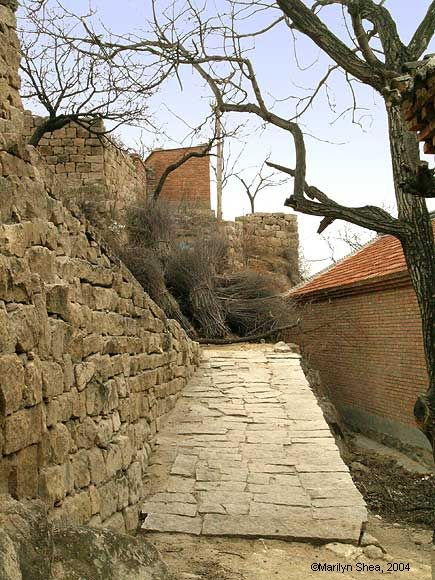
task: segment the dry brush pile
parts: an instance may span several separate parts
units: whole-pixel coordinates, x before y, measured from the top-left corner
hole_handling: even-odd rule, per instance
[[[282,296],[283,289],[272,275],[248,270],[231,271],[228,261],[228,241],[216,231],[207,239],[187,244],[177,238],[175,225],[170,209],[160,203],[146,208],[134,207],[127,212],[126,219],[127,243],[120,244],[118,248],[119,255],[154,301],[164,310],[168,317],[176,319],[191,337],[205,341],[209,340],[229,342],[238,337],[255,338],[276,334],[284,327],[291,326],[296,318],[289,301]]]

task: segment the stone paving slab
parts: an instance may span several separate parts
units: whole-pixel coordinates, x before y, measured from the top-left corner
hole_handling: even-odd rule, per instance
[[[186,389],[157,438],[157,445],[152,461],[148,484],[149,493],[142,507],[144,517],[143,530],[159,532],[176,532],[199,535],[277,538],[291,540],[357,542],[367,515],[364,501],[353,483],[322,413],[301,369],[299,356],[291,352],[275,352],[270,345],[250,350],[221,348],[204,349],[201,367]]]

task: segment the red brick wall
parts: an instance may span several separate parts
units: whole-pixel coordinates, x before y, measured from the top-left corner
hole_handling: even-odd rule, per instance
[[[191,158],[168,176],[160,196],[161,199],[168,202],[186,203],[202,209],[210,209],[210,161],[209,156],[195,158]],[[164,150],[159,150],[152,152],[145,162],[150,171],[147,183],[147,189],[150,195],[155,188],[161,175],[167,166],[181,158],[187,151],[196,150],[201,151],[204,147]]]
[[[307,304],[302,307],[302,322],[304,333],[297,338],[308,358],[311,368],[319,371],[322,385],[338,407],[345,405],[360,409],[367,414],[379,417],[414,428],[413,408],[417,395],[427,390],[427,377],[423,350],[421,326],[416,298],[411,287],[407,285],[401,288],[385,289],[354,295],[344,296]]]

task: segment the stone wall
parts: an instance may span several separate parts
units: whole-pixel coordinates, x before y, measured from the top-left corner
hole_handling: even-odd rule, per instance
[[[40,141],[38,152],[55,177],[63,198],[76,203],[95,225],[104,230],[114,222],[123,223],[125,209],[129,206],[143,206],[147,204],[146,194],[153,191],[164,169],[183,155],[188,149],[155,150],[144,163],[139,157],[130,155],[119,150],[106,139],[102,141],[82,127],[72,124],[67,127],[46,135]],[[191,159],[169,175],[159,199],[173,216],[177,239],[182,243],[190,244],[197,239],[204,240],[217,233],[223,233],[229,240],[230,265],[236,269],[245,267],[256,270],[275,274],[286,284],[294,285],[299,282],[297,217],[282,213],[257,213],[235,218],[235,222],[217,223],[215,214],[210,207],[210,163],[209,156]],[[26,111],[24,128],[25,136],[29,138],[40,119]],[[122,235],[122,229],[116,229],[117,233]]]
[[[53,172],[65,198],[78,204],[94,223],[104,227],[114,221],[118,222],[123,221],[123,213],[128,206],[146,204],[146,173],[144,165],[138,156],[133,156],[117,147],[107,137],[98,138],[94,133],[99,130],[105,130],[102,123],[95,127],[93,133],[74,123],[65,127],[44,135],[37,147],[38,152],[49,169]],[[24,136],[29,139],[37,125],[41,123],[42,118],[33,116],[30,111],[26,111],[24,119]]]
[[[256,213],[237,218],[233,221],[224,221],[219,224],[214,213],[210,210],[202,210],[193,211],[186,206],[180,205],[174,213],[174,221],[177,238],[180,243],[191,244],[197,239],[204,240],[216,235],[223,235],[228,242],[229,258],[229,266],[236,270],[247,268],[261,272],[273,273],[287,286],[293,286],[299,282],[298,237],[297,216],[281,213]]]
[[[242,254],[247,267],[262,272],[271,272],[288,279],[293,286],[299,282],[299,250],[297,216],[281,213],[255,213],[236,218],[236,226],[240,229],[239,238],[242,248]]]
[[[198,358],[198,345],[190,341],[176,323],[167,319],[125,267],[113,256],[86,220],[68,210],[56,193],[56,182],[40,171],[40,161],[33,149],[26,147],[22,138],[23,114],[18,93],[19,81],[16,74],[19,60],[12,0],[0,0],[0,390],[0,493],[8,493],[17,499],[41,497],[48,506],[51,518],[129,530],[135,527],[154,435],[158,429],[161,419],[174,404],[178,394],[193,371]]]

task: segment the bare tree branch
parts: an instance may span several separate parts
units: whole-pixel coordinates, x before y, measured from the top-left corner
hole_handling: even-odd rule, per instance
[[[296,29],[304,33],[309,37],[327,54],[341,67],[360,80],[370,85],[379,90],[384,84],[383,78],[380,72],[375,72],[367,63],[362,60],[336,36],[325,25],[316,14],[306,6],[302,0],[277,0],[278,4],[285,14],[290,18]]]
[[[339,204],[330,198],[324,193],[315,187],[305,183],[304,189],[308,198],[298,198],[293,195],[285,201],[285,205],[305,214],[324,217],[324,220],[319,228],[318,233],[322,233],[327,226],[337,219],[344,220],[359,226],[375,231],[379,233],[390,234],[400,238],[406,233],[406,229],[405,225],[381,208],[374,206],[366,206],[353,208]],[[293,177],[296,171],[287,167],[270,162],[267,162],[268,165]]]
[[[410,60],[418,60],[427,48],[435,32],[435,1],[432,1],[423,20],[422,21],[414,34],[408,46],[408,51],[410,55]]]
[[[156,187],[153,192],[151,198],[152,202],[155,203],[158,199],[161,193],[165,183],[170,174],[180,167],[188,161],[193,158],[199,158],[204,157],[208,155],[215,141],[215,138],[212,138],[202,149],[201,151],[188,151],[176,161],[166,167],[160,177]]]
[[[72,122],[81,123],[91,131],[96,121],[105,120],[113,123],[98,134],[110,132],[123,123],[148,123],[151,114],[147,105],[148,99],[171,72],[168,66],[159,67],[156,62],[141,63],[132,61],[132,54],[123,53],[118,59],[102,59],[97,50],[86,50],[89,46],[88,40],[71,41],[70,36],[77,26],[77,17],[71,16],[60,8],[54,9],[44,2],[31,2],[23,7],[24,17],[20,17],[20,26],[22,86],[22,98],[31,104],[43,107],[47,114],[46,120],[38,125],[29,142],[36,147],[44,134],[61,128]],[[79,21],[87,33],[91,33],[84,17]]]
[[[286,180],[281,180],[277,181],[273,179],[274,173],[264,175],[264,170],[266,163],[264,163],[259,172],[255,174],[251,181],[249,182],[237,172],[233,176],[240,181],[244,188],[245,192],[249,199],[251,207],[251,213],[255,213],[255,202],[257,197],[260,192],[266,189],[279,186],[284,184]]]

